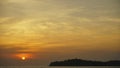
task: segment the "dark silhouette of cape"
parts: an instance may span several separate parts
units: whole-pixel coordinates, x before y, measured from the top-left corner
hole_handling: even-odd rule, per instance
[[[108,62],[96,61],[87,60],[77,59],[68,59],[70,60],[58,61],[52,62],[48,65],[51,66],[120,66],[120,61],[114,60],[116,61],[106,61]]]

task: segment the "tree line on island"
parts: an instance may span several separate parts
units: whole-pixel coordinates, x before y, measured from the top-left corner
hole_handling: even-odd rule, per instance
[[[107,62],[99,61],[86,60],[80,59],[68,59],[70,60],[58,61],[52,62],[48,65],[51,66],[120,66],[120,61],[116,60],[112,61],[105,61]]]

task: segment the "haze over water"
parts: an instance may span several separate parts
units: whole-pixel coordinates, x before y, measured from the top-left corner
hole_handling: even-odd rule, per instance
[[[65,67],[67,66],[63,67],[54,67],[42,66],[8,66],[4,67],[0,67],[3,68],[119,68],[119,66],[88,66],[76,67],[72,66],[74,67]]]

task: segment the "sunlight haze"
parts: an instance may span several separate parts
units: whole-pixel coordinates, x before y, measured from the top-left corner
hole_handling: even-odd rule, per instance
[[[11,62],[7,60],[10,60],[17,65],[23,65],[22,61],[19,61],[19,59],[24,60],[29,63],[24,63],[27,65],[48,65],[51,61],[67,59],[74,58],[89,59],[96,60],[100,60],[104,61],[109,60],[120,60],[120,0],[1,0],[0,3],[0,55],[0,59],[1,59],[3,63],[9,63]],[[20,55],[22,54],[26,55],[24,56]],[[19,57],[15,55],[19,55],[20,59]],[[1,61],[0,65],[2,65]]]

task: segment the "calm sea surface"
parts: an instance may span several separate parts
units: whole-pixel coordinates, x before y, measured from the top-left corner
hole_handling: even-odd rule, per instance
[[[63,67],[65,66],[59,67],[55,67],[43,66],[0,66],[0,68],[120,68],[120,66],[86,66],[74,67]]]

